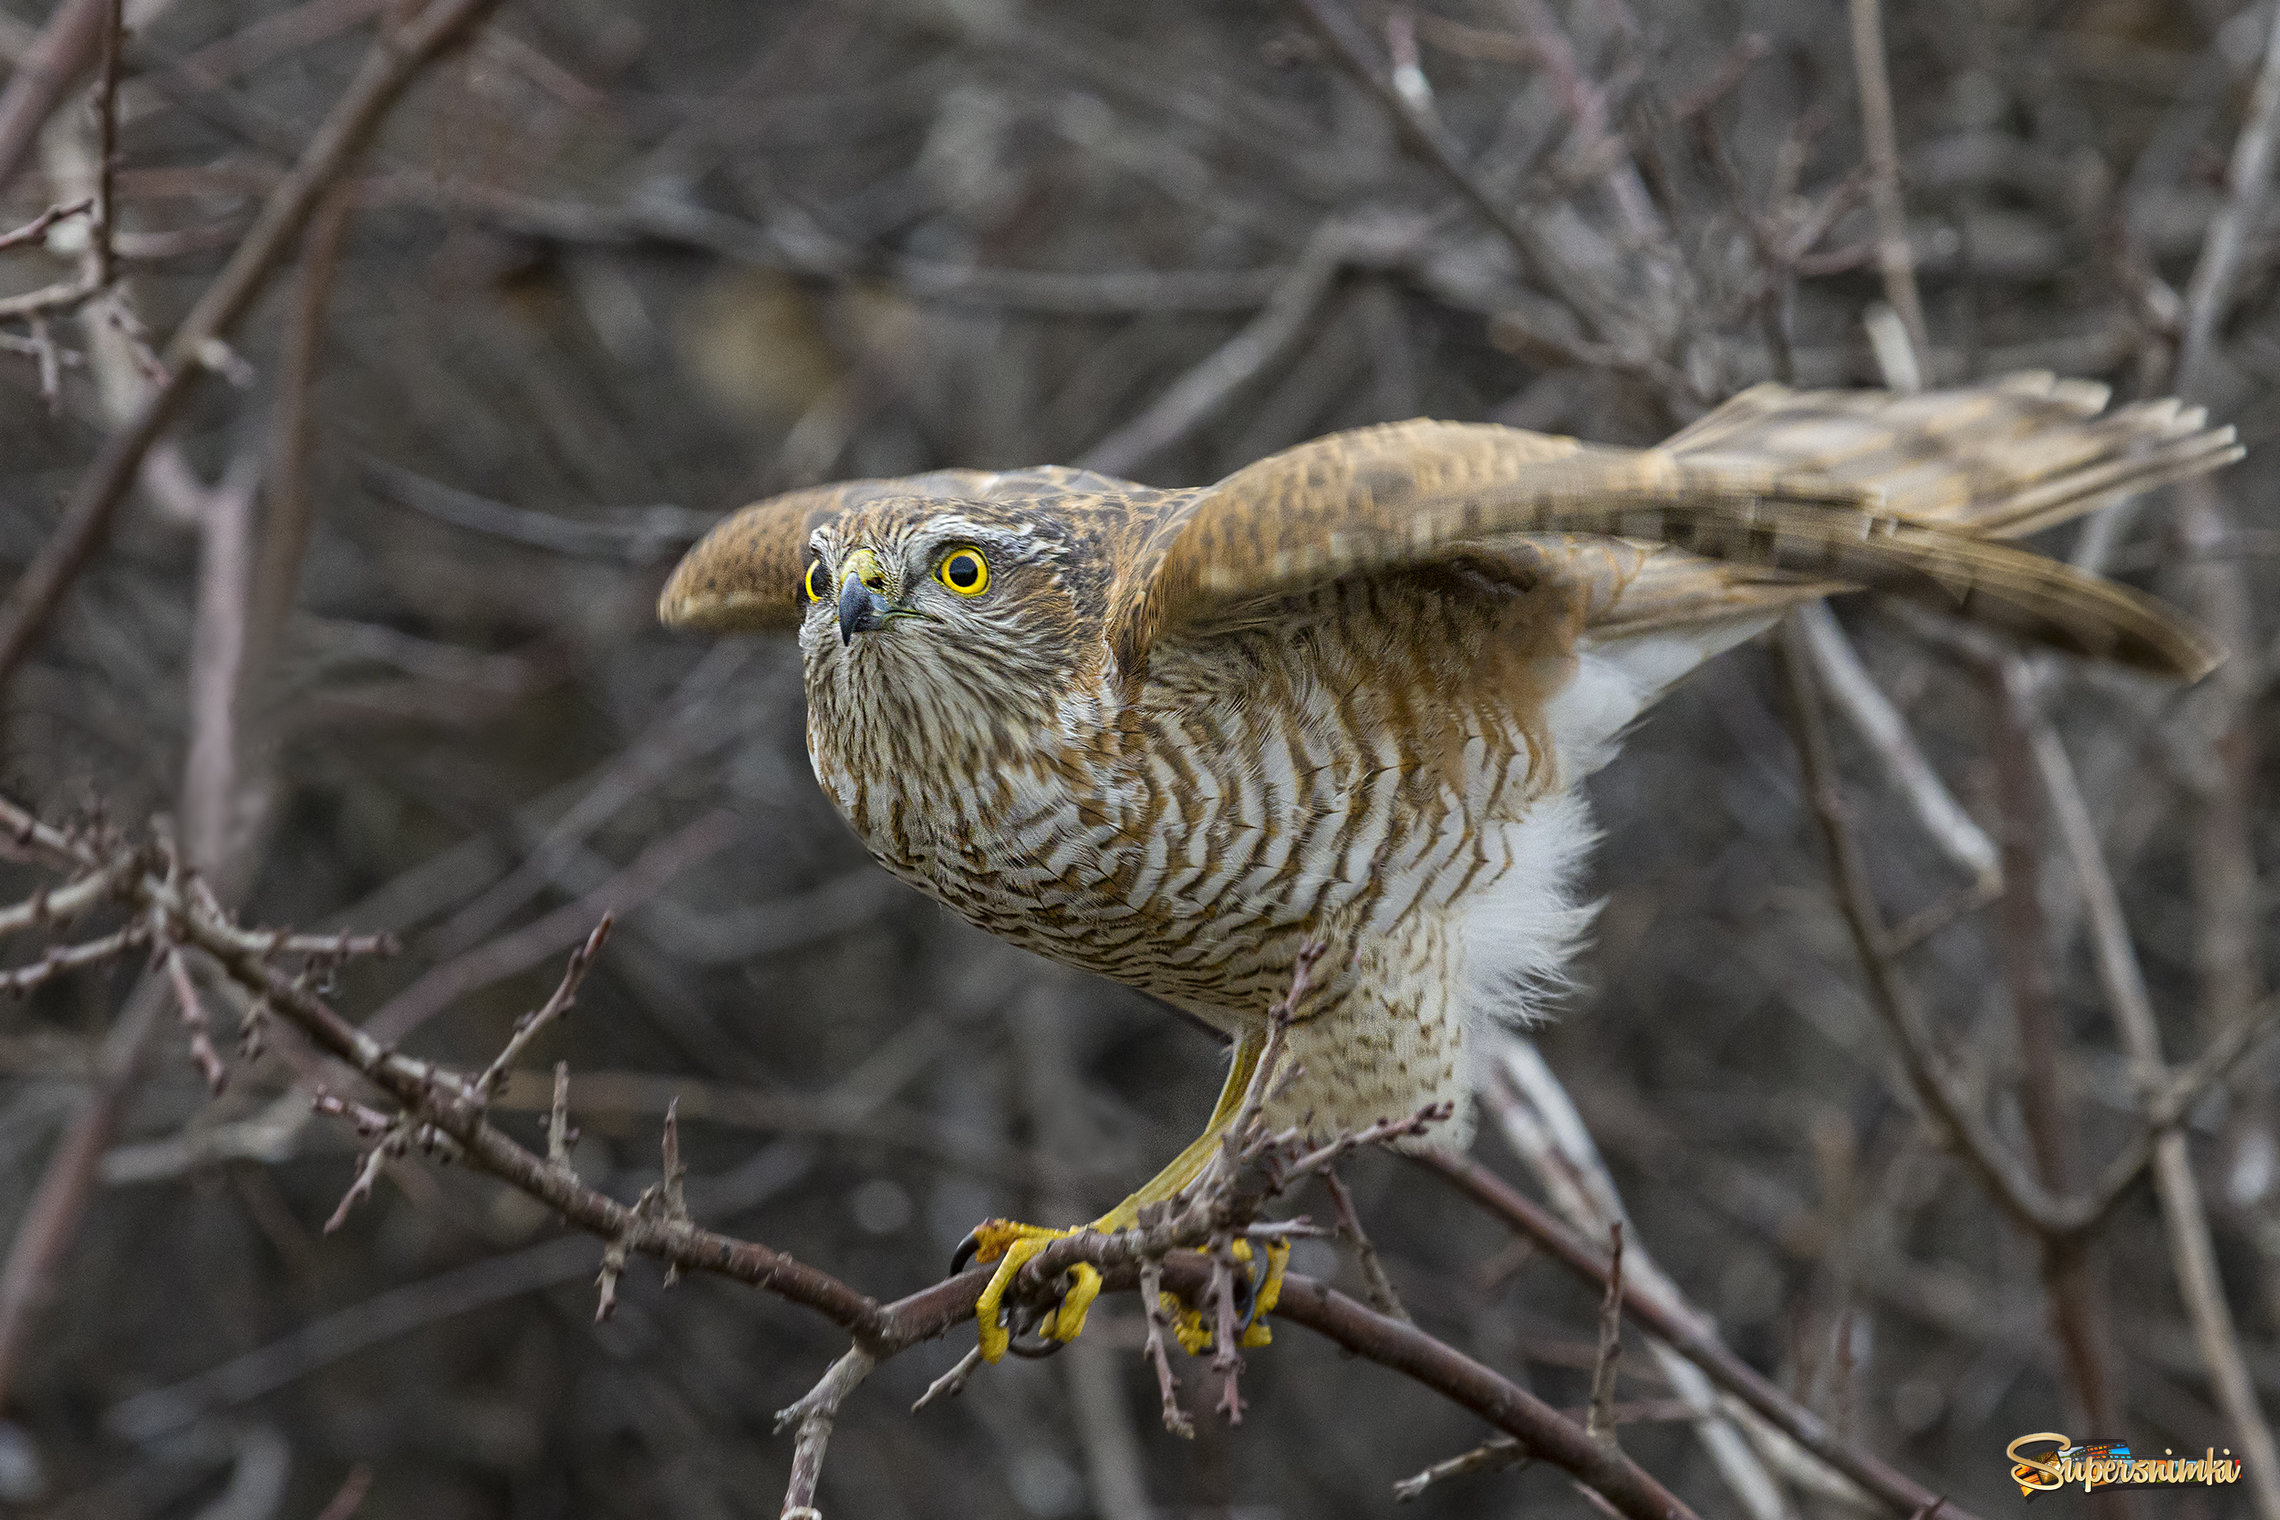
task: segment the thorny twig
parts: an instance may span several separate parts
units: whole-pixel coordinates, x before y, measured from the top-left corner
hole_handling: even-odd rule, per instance
[[[1162,1304],[1162,1264],[1158,1261],[1144,1261],[1140,1270],[1140,1292],[1146,1323],[1144,1353],[1156,1374],[1161,1400],[1161,1414],[1166,1431],[1185,1439],[1194,1439],[1194,1425],[1178,1402],[1179,1381],[1171,1367],[1163,1335],[1170,1321]],[[1143,1213],[1142,1226],[1150,1229],[1160,1223],[1167,1205],[1155,1205]]]
[[[340,1016],[301,980],[278,969],[267,952],[277,938],[231,925],[190,885],[155,867],[124,880],[120,894],[138,914],[157,914],[174,936],[401,1106],[394,1116],[340,1099],[340,1114],[380,1138],[359,1167],[349,1198],[367,1190],[387,1156],[416,1144],[449,1159],[463,1159],[555,1209],[576,1226],[605,1239],[605,1279],[637,1253],[759,1285],[825,1316],[854,1334],[857,1350],[875,1362],[935,1336],[971,1315],[987,1274],[971,1271],[895,1304],[881,1305],[827,1274],[767,1247],[706,1231],[663,1205],[663,1188],[648,1189],[635,1205],[620,1204],[505,1135],[489,1121],[477,1078],[389,1050]],[[1692,1513],[1621,1453],[1607,1454],[1558,1412],[1461,1353],[1410,1326],[1378,1315],[1319,1283],[1294,1275],[1286,1280],[1281,1315],[1427,1383],[1506,1430],[1637,1520],[1686,1520]],[[1210,1292],[1212,1265],[1191,1253],[1228,1229],[1227,1200],[1215,1193],[1207,1208],[1191,1202],[1176,1218],[1146,1230],[1065,1237],[1041,1252],[1029,1269],[1049,1281],[1080,1259],[1096,1265],[1113,1291],[1135,1288],[1142,1264],[1153,1264],[1167,1289],[1194,1297]],[[74,876],[115,865],[95,841],[48,825],[0,799],[0,829],[18,854]]]
[[[475,1083],[478,1091],[487,1098],[498,1093],[513,1065],[544,1030],[575,1007],[576,994],[613,928],[614,916],[606,911],[582,944],[571,954],[556,988],[544,1004],[519,1018],[508,1041]]]

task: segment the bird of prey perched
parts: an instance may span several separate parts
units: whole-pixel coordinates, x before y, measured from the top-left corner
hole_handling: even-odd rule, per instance
[[[2219,658],[2205,636],[2160,604],[2011,542],[2116,496],[2208,470],[2239,456],[2232,434],[2172,400],[2106,410],[2103,386],[2024,374],[1974,388],[1912,395],[1755,387],[1653,449],[1605,447],[1505,427],[1417,420],[1336,434],[1275,454],[1205,488],[1160,490],[1075,469],[957,470],[794,491],[734,513],[686,556],[661,597],[667,624],[714,631],[797,630],[804,659],[809,754],[820,783],[878,863],[997,937],[1151,993],[1225,1032],[1235,1044],[1229,1081],[1205,1135],[1094,1227],[1126,1228],[1144,1203],[1173,1197],[1209,1164],[1304,946],[1331,947],[1286,1036],[1292,1072],[1264,1115],[1270,1126],[1345,1132],[1447,1101],[1456,1114],[1421,1143],[1459,1148],[1469,1137],[1468,1031],[1527,1016],[1587,926],[1574,881],[1591,833],[1579,787],[1640,712],[1691,671],[1801,602],[1861,586],[1907,595],[2047,645],[2191,680]],[[999,1301],[1014,1272],[1057,1231],[991,1220],[975,1239],[999,1269],[981,1307],[984,1355],[1006,1348]],[[1082,1279],[1047,1332],[1065,1338],[1081,1323]]]

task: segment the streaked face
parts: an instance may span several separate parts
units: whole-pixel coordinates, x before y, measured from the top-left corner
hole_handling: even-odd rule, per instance
[[[1048,519],[912,500],[876,503],[813,532],[801,581],[806,608],[800,634],[811,707],[811,745],[821,724],[832,743],[857,747],[880,743],[906,758],[943,747],[970,759],[976,749],[1000,748],[1049,719],[1061,690],[1082,662],[1078,618],[1062,582],[1063,537]]]

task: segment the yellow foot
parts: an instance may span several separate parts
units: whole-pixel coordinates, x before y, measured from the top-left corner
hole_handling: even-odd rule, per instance
[[[1277,1306],[1291,1250],[1288,1241],[1277,1239],[1267,1243],[1265,1279],[1257,1284],[1247,1308],[1238,1302],[1239,1345],[1247,1349],[1271,1344],[1271,1331],[1265,1321],[1266,1314]],[[1170,1292],[1160,1294],[1160,1306],[1170,1318],[1171,1327],[1182,1348],[1193,1356],[1211,1350],[1214,1338],[1211,1319],[1207,1318],[1208,1305],[1202,1308],[1191,1307]],[[1253,1252],[1247,1239],[1234,1242],[1231,1252],[1239,1262],[1251,1262]]]
[[[1052,1229],[1001,1219],[987,1220],[966,1239],[953,1260],[953,1271],[962,1270],[969,1261],[998,1264],[976,1305],[981,1354],[986,1362],[997,1363],[1011,1346],[1012,1332],[1003,1319],[1003,1297],[1022,1268],[1053,1241],[1075,1234],[1076,1230]],[[1086,1262],[1070,1268],[1071,1285],[1036,1328],[1049,1340],[1061,1343],[1072,1341],[1081,1333],[1091,1305],[1101,1290],[1099,1271]]]

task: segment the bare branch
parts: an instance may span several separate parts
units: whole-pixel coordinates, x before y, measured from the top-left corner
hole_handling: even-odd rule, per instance
[[[1333,1169],[1326,1167],[1318,1174],[1332,1198],[1338,1217],[1338,1233],[1352,1245],[1365,1282],[1370,1303],[1378,1312],[1403,1321],[1412,1320],[1386,1274],[1378,1253],[1361,1224],[1350,1193]]]
[[[1875,684],[1826,603],[1812,603],[1797,612],[1815,665],[1836,705],[1871,750],[1941,851],[1983,886],[2001,882],[2001,870],[1995,844],[1959,804],[1922,753],[1903,718]]]
[[[143,459],[185,405],[219,344],[265,288],[270,274],[305,225],[323,193],[351,163],[390,110],[426,64],[494,8],[498,0],[431,0],[414,18],[400,26],[388,25],[371,47],[359,72],[228,261],[182,323],[164,353],[165,376],[150,391],[127,424],[112,434],[70,498],[54,533],[0,603],[0,684],[14,674],[80,570],[103,541],[117,507],[136,478]]]
[[[1155,1371],[1161,1398],[1161,1415],[1166,1431],[1185,1439],[1194,1439],[1194,1425],[1176,1399],[1180,1384],[1170,1365],[1163,1337],[1169,1320],[1161,1302],[1163,1295],[1161,1262],[1145,1261],[1140,1268],[1139,1287],[1146,1320],[1145,1356]],[[1144,1227],[1153,1227],[1161,1222],[1160,1218],[1143,1220]]]
[[[614,915],[606,910],[584,941],[569,957],[563,975],[545,1004],[519,1018],[508,1041],[477,1080],[477,1089],[487,1097],[498,1093],[515,1062],[546,1028],[574,1008],[577,992],[592,967],[613,926]],[[557,1090],[566,1104],[567,1086],[567,1067],[557,1066]],[[668,1117],[668,1136],[672,1133]]]
[[[43,211],[30,222],[11,231],[0,233],[0,251],[44,241],[49,229],[65,219],[91,212],[95,205],[94,197],[86,197],[74,202],[52,206]]]
[[[840,1405],[876,1366],[876,1358],[858,1346],[847,1351],[806,1395],[777,1414],[774,1428],[780,1433],[789,1425],[797,1425],[795,1451],[781,1520],[820,1520],[820,1512],[813,1506],[826,1449]]]
[[[1621,1312],[1623,1300],[1622,1258],[1623,1242],[1621,1221],[1610,1225],[1610,1249],[1607,1261],[1607,1280],[1600,1313],[1598,1348],[1590,1387],[1586,1432],[1596,1441],[1611,1448],[1617,1443],[1613,1411],[1617,1364],[1621,1349]]]
[[[212,1093],[220,1094],[227,1084],[227,1071],[212,1043],[209,1019],[180,946],[170,944],[164,952],[165,968],[175,996],[181,1021],[187,1034],[191,1056]]]
[[[1470,1474],[1527,1466],[1532,1459],[1518,1441],[1508,1436],[1497,1436],[1454,1458],[1444,1460],[1394,1485],[1395,1497],[1402,1502],[1410,1502],[1421,1496],[1431,1484]]]
[[[1905,334],[1913,371],[1919,384],[1930,377],[1932,349],[1915,280],[1900,184],[1899,158],[1890,82],[1886,59],[1880,0],[1850,0],[1852,42],[1863,129],[1869,161],[1869,195],[1877,229],[1877,257],[1884,284],[1885,298]]]

